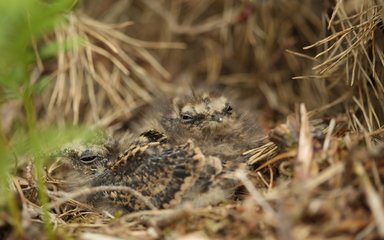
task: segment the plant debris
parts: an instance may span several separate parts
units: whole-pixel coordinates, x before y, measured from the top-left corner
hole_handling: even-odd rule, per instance
[[[146,110],[155,104],[158,99],[189,91],[194,88],[218,89],[235,94],[259,118],[255,120],[265,134],[261,146],[242,153],[248,160],[249,172],[239,170],[234,174],[242,184],[230,200],[203,208],[196,208],[187,203],[178,208],[145,210],[126,214],[105,212],[77,200],[76,197],[105,189],[85,189],[69,191],[63,187],[62,177],[66,167],[49,161],[43,179],[47,188],[48,204],[42,207],[38,197],[38,184],[33,159],[18,166],[9,181],[17,200],[12,210],[0,211],[0,239],[46,239],[48,235],[43,221],[45,213],[54,227],[54,236],[58,239],[222,239],[384,239],[384,233],[384,128],[384,90],[383,19],[384,4],[377,0],[321,1],[278,0],[264,1],[174,0],[146,1],[81,1],[76,12],[69,13],[67,19],[52,33],[41,39],[42,43],[62,43],[53,53],[46,49],[39,52],[41,59],[32,72],[32,79],[38,79],[35,75],[49,77],[50,84],[36,100],[35,109],[41,124],[62,124],[66,122],[102,127],[112,134],[120,136],[134,128]],[[6,105],[7,111],[15,110],[7,119],[7,130],[17,121],[20,104]]]

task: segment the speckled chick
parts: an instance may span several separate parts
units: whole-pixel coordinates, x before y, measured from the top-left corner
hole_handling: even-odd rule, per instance
[[[224,96],[217,94],[210,94],[204,93],[199,95],[195,95],[174,99],[171,107],[164,111],[160,121],[161,125],[171,142],[178,144],[183,142],[187,139],[192,139],[205,155],[209,155],[217,157],[221,159],[223,163],[232,162],[246,162],[241,153],[260,145],[261,134],[254,118],[239,110],[240,107],[234,105]]]
[[[146,202],[157,208],[167,208],[179,205],[186,201],[191,202],[196,206],[204,206],[227,199],[233,191],[235,184],[229,184],[231,177],[227,172],[223,172],[222,163],[218,158],[204,155],[192,140],[186,140],[184,144],[174,145],[167,143],[167,138],[160,132],[151,130],[144,133],[125,151],[115,158],[107,149],[94,146],[82,149],[79,153],[77,149],[66,150],[68,159],[73,163],[74,170],[83,174],[83,178],[78,179],[78,181],[87,181],[83,184],[91,187],[100,186],[125,186],[140,194],[140,198],[130,191],[115,191],[115,190],[99,192],[88,196],[87,202],[97,207],[111,211],[121,210],[127,212],[142,210],[151,208]]]

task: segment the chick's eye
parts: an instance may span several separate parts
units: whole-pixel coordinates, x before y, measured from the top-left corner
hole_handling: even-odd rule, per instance
[[[89,151],[85,151],[85,152],[81,154],[80,159],[80,161],[86,164],[88,164],[94,162],[96,159],[97,161],[98,155]]]
[[[94,162],[97,158],[97,156],[83,156],[85,157],[81,157],[80,160],[85,163],[90,163]]]
[[[224,108],[223,112],[224,111],[226,113],[231,114],[233,109],[232,108],[231,106],[227,104]]]
[[[181,119],[185,122],[192,122],[194,120],[194,116],[192,114],[188,113],[182,113],[181,115]]]

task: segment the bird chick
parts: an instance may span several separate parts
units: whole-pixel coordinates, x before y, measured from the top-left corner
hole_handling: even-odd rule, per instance
[[[128,149],[116,157],[105,148],[96,146],[66,150],[68,158],[73,164],[73,169],[83,176],[76,180],[90,187],[107,186],[118,186],[127,187],[126,191],[113,189],[91,194],[86,198],[87,202],[97,207],[110,211],[122,210],[124,213],[152,208],[167,208],[179,205],[187,201],[192,202],[197,206],[212,204],[228,198],[232,192],[234,187],[223,183],[231,177],[223,172],[221,161],[217,158],[203,155],[200,149],[191,141],[187,141],[183,144],[177,145],[168,144],[165,135],[157,131],[151,130],[143,133],[134,141]]]
[[[64,145],[60,150],[54,153],[51,157],[59,157],[64,168],[59,178],[65,180],[64,183],[63,188],[70,191],[84,187],[90,186],[94,180],[104,173],[108,167],[118,155],[118,150],[116,142],[112,142],[110,137],[103,143],[95,143],[91,144],[89,143],[75,142]]]
[[[86,176],[96,177],[104,172],[108,163],[111,161],[112,155],[108,149],[103,146],[97,145],[78,145],[75,147],[66,147],[61,154],[71,160],[71,164],[75,170],[82,173]]]
[[[174,99],[172,106],[163,113],[160,123],[170,140],[179,143],[191,138],[201,149],[204,154],[218,157],[224,162],[231,161],[244,162],[245,160],[241,157],[242,153],[259,145],[261,137],[259,130],[255,123],[257,119],[251,119],[244,113],[240,111],[224,96],[216,94],[205,94],[188,96],[181,99],[179,98]]]

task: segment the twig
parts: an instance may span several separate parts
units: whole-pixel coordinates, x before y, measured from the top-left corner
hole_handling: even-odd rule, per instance
[[[308,178],[310,175],[310,171],[313,153],[312,138],[310,131],[310,127],[306,109],[304,104],[300,104],[300,115],[301,121],[299,142],[297,160],[298,165],[295,168],[295,173],[297,178],[302,180]]]
[[[115,191],[128,192],[143,202],[147,206],[152,209],[155,210],[157,209],[148,199],[141,194],[135,190],[129,187],[125,186],[98,186],[96,187],[79,189],[79,190],[72,192],[68,194],[64,197],[57,200],[48,204],[47,208],[51,209],[52,208],[57,207],[66,202],[73,199],[81,196],[93,194],[98,192],[109,191]]]
[[[274,221],[278,221],[278,215],[265,199],[254,186],[251,181],[247,178],[245,172],[240,169],[235,172],[235,176],[241,181],[253,198],[262,208],[265,212],[267,216],[271,217]]]
[[[369,207],[375,220],[377,229],[380,237],[384,239],[384,211],[382,199],[372,185],[368,176],[365,170],[360,162],[355,161],[354,164],[354,170],[357,175],[358,175],[360,183],[365,193],[368,204]]]

